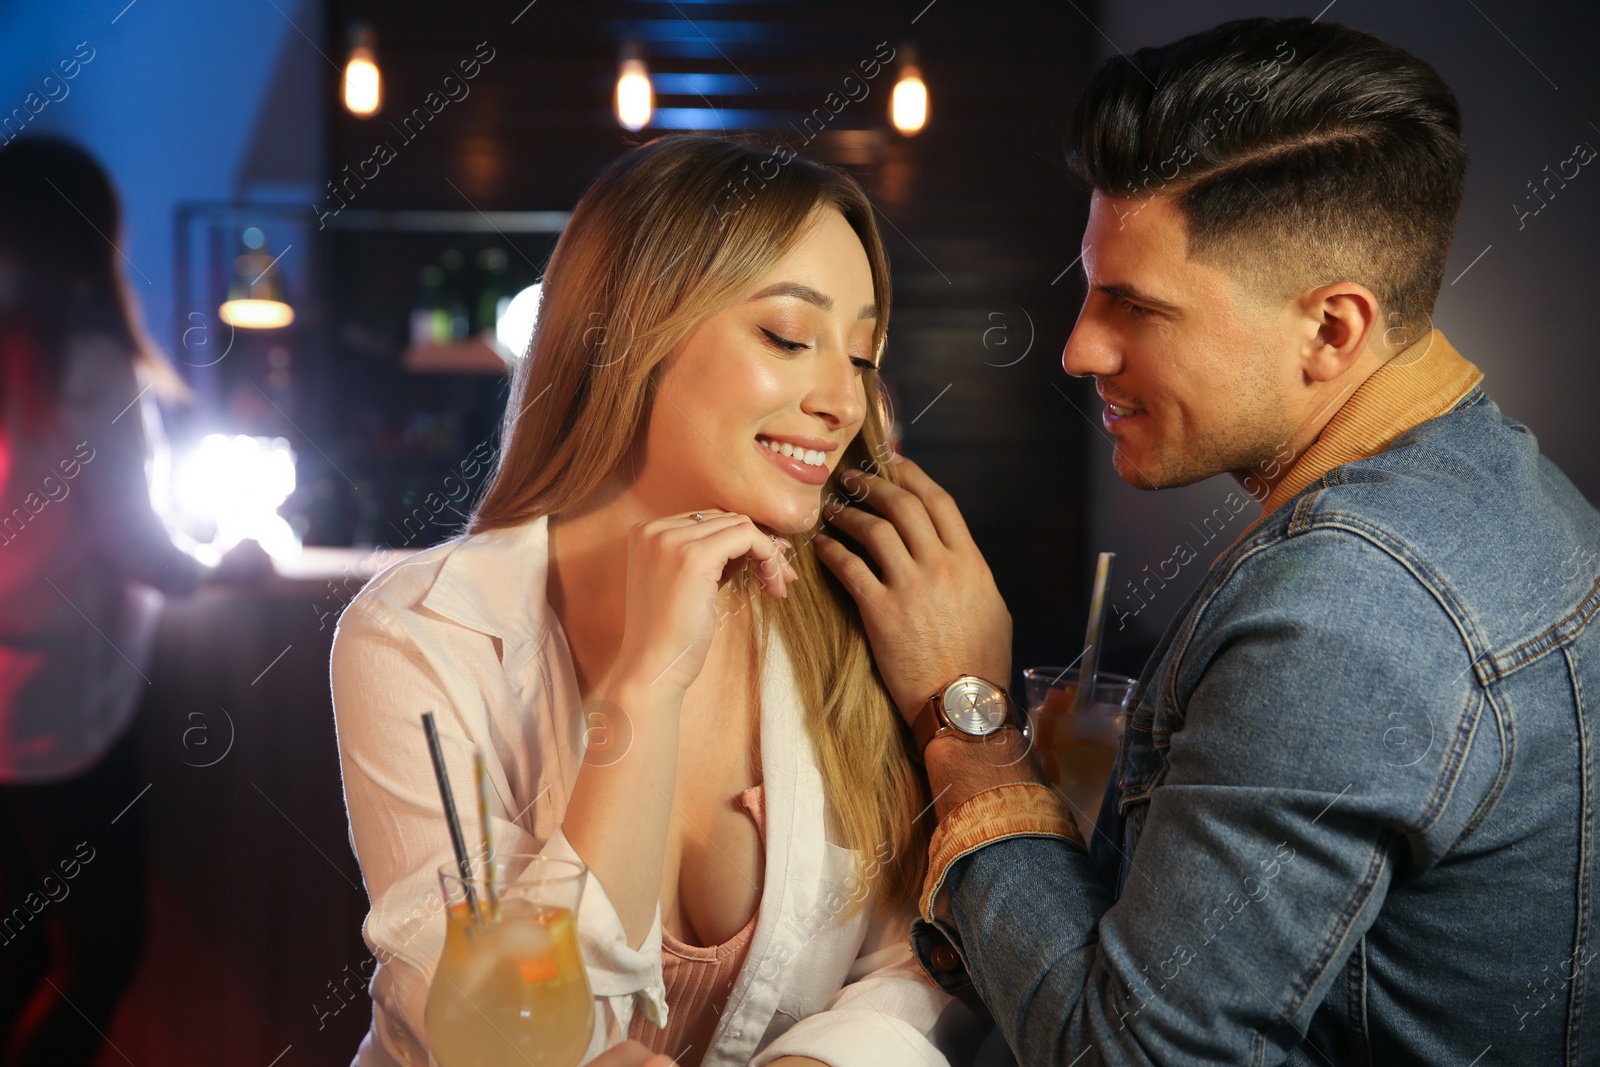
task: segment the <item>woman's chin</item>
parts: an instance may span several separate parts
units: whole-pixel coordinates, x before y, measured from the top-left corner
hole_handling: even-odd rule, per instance
[[[815,527],[820,517],[821,498],[819,493],[814,501],[787,503],[747,512],[757,526],[767,532],[786,538],[807,532]]]
[[[808,524],[801,520],[770,521],[759,519],[754,519],[758,528],[764,532],[788,539],[807,532],[813,528],[814,524]]]

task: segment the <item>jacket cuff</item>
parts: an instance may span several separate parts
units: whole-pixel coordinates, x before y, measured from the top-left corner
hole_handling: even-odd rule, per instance
[[[941,820],[930,841],[928,866],[919,911],[924,922],[933,923],[935,903],[951,866],[962,857],[995,842],[1018,836],[1045,836],[1063,838],[1086,850],[1082,836],[1064,798],[1050,785],[1031,782],[1017,782],[992,787],[974,794]]]

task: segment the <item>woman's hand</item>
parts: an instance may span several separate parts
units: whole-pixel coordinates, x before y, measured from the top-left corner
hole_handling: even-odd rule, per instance
[[[676,1067],[676,1062],[667,1055],[654,1053],[640,1042],[628,1040],[604,1052],[589,1062],[589,1067]]]
[[[748,516],[710,509],[699,522],[691,515],[678,515],[636,524],[630,531],[624,635],[618,657],[618,674],[650,686],[663,685],[682,692],[697,678],[705,662],[718,621],[717,600],[718,587],[741,568],[746,559],[753,560],[762,591],[772,597],[787,597],[787,586],[799,576],[785,556],[791,546],[760,530]]]

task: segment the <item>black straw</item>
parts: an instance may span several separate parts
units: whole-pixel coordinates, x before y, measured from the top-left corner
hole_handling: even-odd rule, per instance
[[[471,864],[449,782],[438,732],[432,711],[421,715],[429,746],[434,770],[440,791],[451,840],[463,881],[467,902],[474,921],[480,921],[479,909],[472,886]]]

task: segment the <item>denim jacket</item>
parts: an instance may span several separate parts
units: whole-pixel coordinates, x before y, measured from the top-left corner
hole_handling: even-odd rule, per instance
[[[1426,420],[1372,455],[1331,468],[1265,517],[1219,558],[1165,635],[1136,686],[1114,778],[1088,854],[1070,831],[973,835],[947,869],[929,872],[949,894],[937,913],[927,899],[912,937],[928,973],[956,994],[980,993],[1022,1064],[1571,1064],[1600,1062],[1600,973],[1587,972],[1597,950],[1595,824],[1600,767],[1600,515],[1538,450],[1534,436],[1474,387],[1443,415]]]

